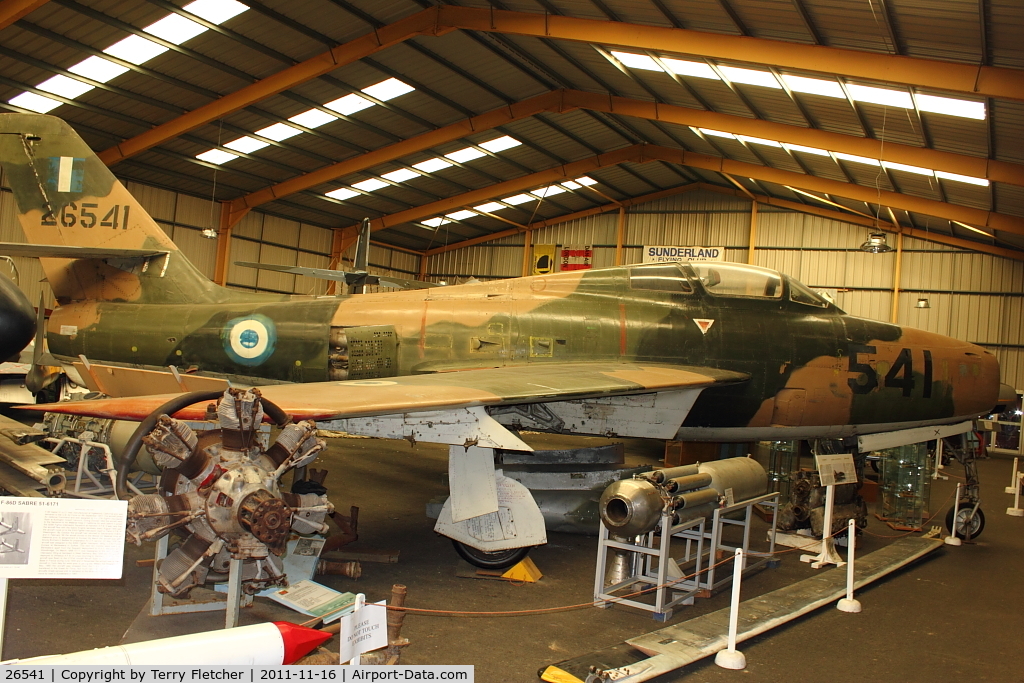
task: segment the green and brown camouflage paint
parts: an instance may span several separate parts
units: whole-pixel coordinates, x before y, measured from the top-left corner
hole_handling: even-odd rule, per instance
[[[689,266],[678,266],[674,279],[684,284],[646,286],[646,266],[630,266],[390,293],[318,298],[245,293],[217,286],[201,275],[66,122],[50,116],[0,114],[0,157],[17,200],[19,217],[28,240],[34,244],[96,246],[118,249],[158,248],[169,254],[147,260],[40,259],[60,305],[48,321],[47,336],[51,354],[70,362],[82,354],[92,361],[155,368],[173,365],[252,384],[358,379],[531,364],[597,361],[643,361],[723,369],[750,374],[748,382],[704,390],[683,424],[682,438],[729,439],[840,435],[937,422],[980,414],[996,404],[1000,372],[995,357],[980,347],[939,335],[846,315],[833,305],[810,305],[790,296],[802,287],[785,276],[776,298],[712,295]]]

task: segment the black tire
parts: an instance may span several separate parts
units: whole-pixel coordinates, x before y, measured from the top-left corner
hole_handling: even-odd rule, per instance
[[[485,569],[503,569],[513,566],[523,560],[530,552],[532,546],[492,552],[482,551],[452,539],[453,545],[457,553],[470,564]]]
[[[945,518],[945,524],[951,535],[954,535],[961,539],[967,539],[966,531],[963,520],[973,506],[966,503],[962,503],[959,509],[957,524],[958,530],[954,532],[953,523],[954,508],[950,506]],[[970,538],[973,540],[979,537],[983,531],[985,526],[985,515],[979,506],[971,522],[970,533]]]

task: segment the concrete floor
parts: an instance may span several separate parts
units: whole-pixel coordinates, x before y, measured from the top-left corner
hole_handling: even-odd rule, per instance
[[[1003,514],[1013,499],[1002,491],[1009,481],[1011,462],[987,459],[979,464],[987,526],[978,543],[945,549],[869,588],[859,596],[865,611],[854,616],[826,608],[743,645],[749,668],[741,672],[718,669],[709,659],[658,681],[772,681],[795,680],[932,682],[970,678],[977,681],[1024,681],[1017,659],[1023,626],[1024,585],[1020,575],[1024,546],[1024,520]],[[361,544],[401,550],[399,564],[365,564],[359,581],[323,576],[323,582],[338,589],[366,593],[368,601],[386,598],[394,582],[409,586],[407,606],[432,609],[478,611],[520,610],[590,602],[596,550],[595,538],[551,533],[548,544],[530,554],[545,575],[538,584],[522,585],[455,577],[456,557],[448,540],[435,535],[423,509],[431,498],[445,493],[446,447],[425,444],[357,439],[334,440],[320,465],[332,471],[327,481],[332,501],[342,510],[359,505]],[[408,615],[403,634],[412,641],[402,660],[407,663],[475,665],[478,682],[537,682],[536,671],[546,665],[614,644],[660,626],[646,613],[623,607],[512,617],[465,617]],[[152,547],[127,547],[124,578],[116,581],[11,581],[4,658],[79,650],[117,643],[146,602],[151,570],[135,567],[136,559],[151,557]],[[743,581],[745,599],[811,575],[815,571],[798,561],[798,553],[787,553],[778,569],[763,571]],[[672,624],[728,605],[727,591],[678,610]],[[662,445],[657,441],[629,440],[627,446],[629,461],[654,463]],[[933,487],[933,504],[950,500],[955,478]],[[889,540],[869,535],[859,542],[864,553],[880,547]],[[897,534],[872,518],[868,530],[877,534]],[[551,447],[568,442],[547,437],[535,445]],[[585,444],[607,443],[602,439],[580,439]]]

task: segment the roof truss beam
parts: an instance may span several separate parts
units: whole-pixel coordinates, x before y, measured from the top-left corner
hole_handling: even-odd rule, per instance
[[[0,0],[0,29],[4,28],[25,16],[45,4],[49,0]]]

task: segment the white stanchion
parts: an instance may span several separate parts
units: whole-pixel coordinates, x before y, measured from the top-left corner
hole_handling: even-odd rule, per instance
[[[835,485],[827,485],[826,490],[826,495],[821,545],[821,549],[818,555],[802,554],[799,561],[811,563],[812,568],[818,569],[828,564],[834,564],[838,567],[844,566],[844,562],[835,549],[832,527]]]
[[[1004,492],[1013,495],[1017,489],[1018,490],[1020,485],[1018,463],[1020,457],[1014,457],[1010,486],[1005,487]]]
[[[743,550],[737,547],[734,558],[734,572],[732,584],[732,596],[730,608],[730,618],[727,649],[721,650],[716,654],[715,663],[720,667],[733,670],[745,669],[746,663],[745,656],[736,649],[737,642],[738,614],[743,566]]]
[[[855,545],[856,525],[855,520],[851,518],[849,521],[848,532],[847,575],[847,593],[846,597],[839,600],[837,604],[837,609],[844,612],[851,613],[858,613],[862,611],[862,607],[860,602],[854,598],[854,565]]]
[[[1024,474],[1018,471],[1016,474],[1018,479],[1014,491],[1014,503],[1013,507],[1007,508],[1007,515],[1015,517],[1024,517],[1024,509],[1021,508],[1020,503],[1020,497],[1022,485],[1024,482]]]
[[[935,454],[935,461],[932,479],[937,479],[948,480],[948,476],[940,474],[940,470],[944,469],[944,466],[942,462],[943,446],[943,442],[942,438],[937,439]]]
[[[958,546],[962,545],[962,541],[956,534],[957,519],[959,510],[959,503],[961,486],[958,482],[955,496],[954,511],[952,526],[949,537],[948,535],[944,540],[945,545]]]

